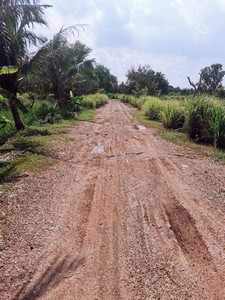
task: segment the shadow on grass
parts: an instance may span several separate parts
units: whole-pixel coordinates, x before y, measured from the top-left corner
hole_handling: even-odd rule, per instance
[[[53,161],[58,159],[57,155],[55,154],[53,150],[49,149],[45,144],[38,141],[25,138],[15,140],[11,142],[11,148],[1,149],[0,153],[3,153],[0,156],[0,183],[9,182],[16,180],[21,177],[22,173],[27,171],[31,171],[43,166],[43,167],[52,164]]]
[[[70,277],[78,268],[80,266],[85,262],[85,257],[77,257],[76,259],[72,259],[69,255],[63,256],[63,258],[59,256],[52,260],[51,263],[47,262],[47,267],[38,275],[34,274],[33,278],[29,278],[22,286],[13,298],[13,300],[34,300],[46,294],[46,292],[52,289],[57,286],[66,278]]]
[[[13,167],[10,163],[4,162],[0,162],[0,183],[2,183],[6,181],[7,181],[8,178],[10,178],[10,176],[14,173],[16,169],[14,165]]]

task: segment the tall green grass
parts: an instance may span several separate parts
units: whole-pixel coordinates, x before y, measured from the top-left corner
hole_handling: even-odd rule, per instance
[[[175,101],[171,100],[173,101],[164,101],[162,107],[160,117],[162,124],[163,122],[164,127],[168,129],[172,129],[176,130],[178,129],[182,129],[184,124],[185,119],[184,114],[184,108],[179,101]]]
[[[224,102],[212,97],[203,97],[205,96],[193,98],[188,97],[175,100],[174,98],[168,98],[163,100],[159,98],[148,96],[143,96],[139,98],[136,98],[132,96],[124,95],[117,95],[117,98],[125,103],[129,103],[141,110],[144,115],[150,120],[162,122],[163,126],[168,129],[181,130],[187,133],[189,138],[197,142],[213,145],[220,148],[225,149],[225,104]]]
[[[195,98],[190,101],[188,101],[185,107],[185,128],[187,133],[191,139],[196,139],[194,140],[202,142],[207,143],[211,143],[213,142],[213,138],[212,127],[210,126],[213,116],[214,105],[211,101],[204,99],[206,98],[198,97],[200,98]]]
[[[220,104],[218,104],[214,106],[214,111],[212,119],[210,123],[211,129],[212,127],[213,136],[213,140],[214,146],[222,148],[225,148],[225,107]]]
[[[187,102],[185,112],[185,124],[186,132],[188,133],[189,137],[198,141],[205,143],[213,144],[215,146],[221,147],[225,147],[225,111],[224,106],[220,103],[203,97],[199,97]]]
[[[82,97],[81,104],[82,105],[86,108],[93,109],[95,109],[107,103],[109,98],[108,97],[106,94],[99,93],[95,93],[97,94],[86,95]]]
[[[160,121],[161,117],[161,115],[163,107],[163,101],[157,98],[153,97],[149,97],[149,99],[142,105],[142,109],[146,117],[147,117],[151,120],[153,120]]]
[[[81,97],[80,101],[79,108],[76,102],[71,100],[71,105],[64,109],[57,106],[51,101],[44,101],[36,100],[32,108],[30,104],[26,97],[25,97],[27,109],[27,113],[20,113],[22,119],[26,126],[26,127],[43,125],[57,123],[63,119],[75,119],[82,110],[87,109],[94,109],[100,107],[108,102],[108,96],[104,94],[98,93],[97,94],[89,95]],[[2,145],[10,138],[16,134],[16,132],[12,115],[8,107],[4,98],[0,97],[0,145]],[[3,124],[5,120],[9,121]]]

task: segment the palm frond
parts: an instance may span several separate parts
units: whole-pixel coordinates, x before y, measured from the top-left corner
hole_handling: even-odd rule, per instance
[[[73,76],[77,74],[79,72],[83,70],[93,70],[95,62],[96,62],[95,59],[91,59],[87,60],[82,61],[84,62],[79,63],[71,68],[70,69],[67,74],[69,76]]]
[[[47,59],[51,59],[51,55],[55,55],[53,56],[59,55],[59,51],[57,54],[57,50],[62,48],[63,43],[65,46],[68,42],[67,37],[71,34],[79,33],[79,28],[85,29],[83,28],[87,25],[83,24],[80,24],[76,25],[70,26],[66,28],[62,27],[61,28],[58,33],[57,33],[50,39],[44,42],[39,49],[30,56],[26,63],[23,67],[23,71],[26,72],[30,69],[38,62],[39,68],[42,64],[46,64]]]

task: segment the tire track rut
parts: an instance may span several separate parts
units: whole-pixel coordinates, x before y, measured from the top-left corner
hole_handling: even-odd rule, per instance
[[[50,191],[52,199],[56,202],[55,209],[60,217],[54,220],[56,229],[50,233],[28,282],[23,285],[13,297],[8,293],[8,299],[55,299],[104,300],[141,299],[224,299],[225,258],[223,254],[225,247],[225,225],[223,216],[209,207],[200,190],[194,190],[184,180],[178,157],[176,161],[171,160],[170,155],[153,134],[153,129],[143,129],[131,115],[128,107],[116,101],[110,101],[108,105],[101,109],[101,113],[96,117],[94,122],[83,122],[69,133],[76,140],[59,151],[60,162],[56,170],[65,174],[56,180]],[[57,186],[57,193],[53,191]]]

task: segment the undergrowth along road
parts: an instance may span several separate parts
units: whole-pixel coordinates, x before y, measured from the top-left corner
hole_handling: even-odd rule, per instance
[[[92,121],[83,122],[66,133],[67,140],[53,141],[52,146],[60,162],[42,171],[30,172],[28,177],[22,178],[3,192],[1,197],[7,205],[4,212],[6,216],[1,237],[1,275],[0,286],[2,299],[103,299],[224,299],[225,259],[224,253],[225,211],[225,166],[215,164],[198,151],[173,144],[154,135],[155,130],[139,124],[131,114],[131,109],[117,101],[110,101]]]

